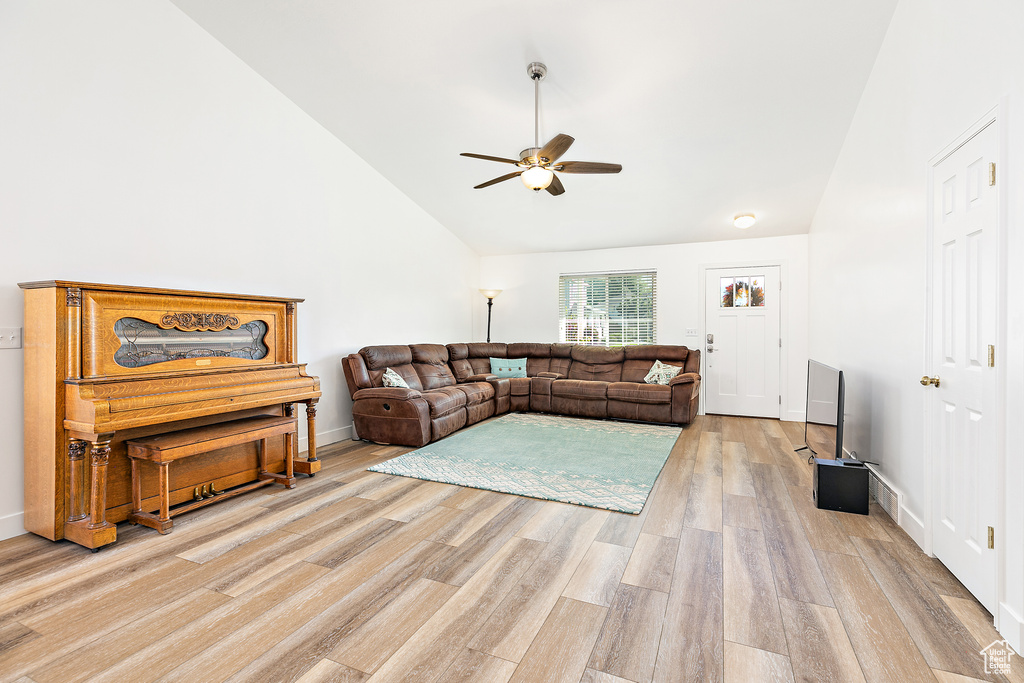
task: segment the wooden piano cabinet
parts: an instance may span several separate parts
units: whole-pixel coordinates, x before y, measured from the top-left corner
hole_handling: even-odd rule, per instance
[[[294,403],[305,403],[310,437],[307,459],[297,459],[295,435],[272,436],[261,451],[253,443],[238,443],[176,463],[168,482],[168,504],[187,502],[195,486],[210,485],[224,490],[260,480],[260,474],[283,472],[291,458],[295,472],[312,476],[321,468],[315,452],[315,405],[320,396],[318,379],[296,360],[297,299],[109,285],[63,281],[21,283],[25,298],[25,529],[52,540],[67,539],[93,550],[116,541],[116,523],[127,520],[132,508],[131,468],[124,441],[255,417],[294,417]],[[141,488],[147,505],[159,496],[155,486]]]

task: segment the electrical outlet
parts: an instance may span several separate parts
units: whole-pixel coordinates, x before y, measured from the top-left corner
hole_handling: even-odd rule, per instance
[[[16,349],[22,347],[22,328],[0,328],[0,349]]]
[[[685,331],[685,335],[688,336],[697,336],[697,329],[695,328],[686,328]]]

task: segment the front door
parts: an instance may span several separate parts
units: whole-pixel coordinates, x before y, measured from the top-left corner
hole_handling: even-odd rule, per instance
[[[998,147],[997,125],[991,123],[932,167],[931,183],[932,198],[932,307],[929,335],[931,354],[925,388],[929,414],[933,470],[932,507],[933,552],[993,615],[997,609],[996,552],[988,547],[988,528],[996,524],[995,473],[997,469],[995,406],[995,369],[990,366],[989,345],[995,343],[996,331],[998,205],[996,187],[990,184],[990,163],[995,160]]]
[[[708,269],[706,273],[705,342],[705,364],[702,385],[705,389],[705,413],[780,418],[780,318],[780,266],[755,267]]]

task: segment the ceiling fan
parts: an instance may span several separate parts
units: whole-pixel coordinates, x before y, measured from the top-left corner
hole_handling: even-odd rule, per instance
[[[534,146],[519,153],[519,160],[472,153],[462,153],[463,156],[517,165],[520,170],[490,180],[474,187],[474,189],[481,189],[519,176],[527,188],[537,191],[545,189],[552,195],[556,196],[565,192],[564,187],[555,172],[585,174],[608,174],[621,172],[622,167],[618,164],[602,163],[596,162],[558,161],[574,142],[574,138],[565,134],[558,134],[541,148],[539,144],[539,83],[546,76],[547,68],[543,63],[533,62],[528,67],[528,73],[535,85],[535,135]]]

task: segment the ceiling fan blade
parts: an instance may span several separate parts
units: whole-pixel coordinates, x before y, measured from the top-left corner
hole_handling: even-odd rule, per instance
[[[474,187],[473,189],[480,189],[517,177],[523,172],[519,171],[517,172],[513,172],[485,182]]]
[[[536,156],[548,159],[547,163],[552,163],[556,161],[565,153],[574,142],[574,138],[565,134],[558,134],[542,147]]]
[[[617,173],[622,170],[622,166],[617,164],[594,162],[588,162],[568,161],[557,165],[559,170],[566,173],[589,174],[608,174]]]
[[[552,181],[546,189],[551,195],[556,196],[563,194],[565,190],[560,180],[556,174],[552,177]]]
[[[506,163],[515,164],[519,164],[519,161],[510,159],[486,155],[471,153],[460,153],[461,156]]]

